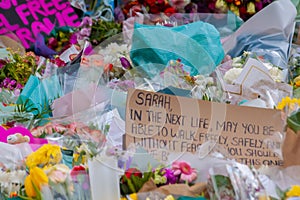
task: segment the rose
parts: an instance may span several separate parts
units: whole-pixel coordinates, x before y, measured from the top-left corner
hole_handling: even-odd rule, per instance
[[[128,168],[130,169],[126,170],[125,175],[129,180],[131,177],[132,176],[136,176],[142,178],[143,175],[141,171],[136,168]]]

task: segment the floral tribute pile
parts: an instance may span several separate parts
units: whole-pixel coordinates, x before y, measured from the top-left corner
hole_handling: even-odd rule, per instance
[[[289,130],[297,137],[300,130],[300,48],[295,44],[289,44],[292,33],[288,29],[280,30],[268,29],[272,34],[266,36],[263,30],[256,35],[251,32],[250,39],[244,35],[237,35],[234,41],[251,42],[246,44],[240,43],[235,46],[243,48],[239,53],[225,50],[226,39],[223,34],[239,34],[234,32],[238,27],[227,29],[233,24],[227,23],[220,27],[218,16],[230,17],[230,11],[242,19],[246,25],[248,19],[269,5],[283,1],[259,0],[209,0],[197,1],[173,0],[169,1],[155,0],[130,0],[118,5],[115,9],[115,21],[111,21],[84,14],[78,27],[56,27],[47,35],[41,33],[26,53],[11,48],[0,41],[0,199],[30,199],[35,200],[70,199],[92,199],[100,188],[101,179],[96,185],[90,169],[92,160],[96,162],[105,157],[112,158],[117,164],[112,171],[120,173],[115,184],[120,191],[107,191],[119,196],[121,200],[130,199],[163,199],[168,200],[201,199],[287,199],[300,198],[300,182],[296,179],[300,171],[297,167],[283,171],[267,168],[257,169],[236,162],[218,152],[209,153],[211,167],[195,156],[191,159],[178,158],[167,164],[156,160],[154,164],[149,161],[147,169],[141,169],[136,160],[140,153],[137,145],[124,150],[122,145],[125,132],[124,99],[129,88],[141,89],[156,92],[172,87],[184,92],[185,96],[197,99],[241,106],[248,106],[280,110]],[[214,66],[203,66],[211,69],[211,73],[196,73],[185,58],[171,51],[165,56],[149,44],[144,50],[150,49],[154,55],[140,55],[138,62],[131,49],[136,35],[134,22],[140,22],[145,29],[166,28],[161,30],[179,30],[180,35],[193,40],[189,45],[195,44],[207,57],[195,60],[209,60]],[[240,77],[247,73],[247,64],[250,60],[261,65],[257,80],[267,77],[264,85],[250,84],[244,89],[249,92],[242,95],[231,94],[227,89],[239,85]],[[188,30],[189,25],[200,20],[196,13],[213,13],[215,24],[208,24],[218,35],[212,39],[211,32],[206,35],[188,35],[200,31]],[[136,64],[150,58],[168,59],[166,63],[151,63],[152,68],[142,68]],[[216,48],[209,52],[210,46],[206,41],[216,41],[222,51],[218,56]],[[188,49],[185,45],[179,46],[181,53]],[[287,174],[282,181],[275,174]],[[178,16],[189,19],[180,24]],[[70,1],[72,5],[81,8],[76,2]],[[155,75],[150,73],[154,70],[160,69]],[[161,36],[152,34],[155,39]],[[170,54],[177,55],[169,59]],[[283,139],[286,134],[280,133]],[[290,175],[291,170],[295,177]]]

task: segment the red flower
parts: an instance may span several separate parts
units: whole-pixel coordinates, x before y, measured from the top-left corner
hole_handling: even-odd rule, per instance
[[[176,12],[175,8],[171,7],[167,7],[169,8],[165,9],[164,13],[168,16],[172,15],[172,14],[176,13]]]
[[[62,67],[66,66],[66,63],[58,57],[56,57],[52,62],[58,66],[58,67]]]
[[[133,175],[134,176],[140,177],[140,179],[143,175],[141,171],[140,171],[136,168],[128,168],[130,169],[126,170],[125,175],[128,179]]]
[[[86,172],[86,171],[85,167],[84,167],[80,165],[78,166],[74,166],[70,173],[71,176],[73,177],[78,175],[79,174],[85,174]]]
[[[239,8],[239,10],[241,17],[245,15],[246,13],[247,15],[247,9],[243,6]]]
[[[156,5],[156,0],[146,0],[145,3],[146,5],[150,7],[150,9]]]

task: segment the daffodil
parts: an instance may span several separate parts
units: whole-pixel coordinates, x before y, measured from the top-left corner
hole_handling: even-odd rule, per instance
[[[292,187],[286,194],[287,198],[292,197],[300,197],[300,186],[299,185],[296,185],[292,186]]]
[[[295,110],[293,109],[297,106],[300,106],[300,99],[295,98],[291,98],[288,96],[284,98],[281,100],[282,101],[278,103],[277,108],[278,110],[282,110],[286,108],[286,107],[290,110]]]
[[[40,191],[43,186],[47,186],[49,181],[47,176],[46,174],[41,168],[37,167],[34,167],[30,169],[30,173],[25,179],[24,183],[26,195],[29,197],[35,197],[37,196],[37,192]],[[39,191],[36,191],[37,190]]]

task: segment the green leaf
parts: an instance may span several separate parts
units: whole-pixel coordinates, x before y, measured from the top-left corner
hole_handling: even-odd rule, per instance
[[[125,184],[120,183],[121,194],[124,195],[130,194],[130,192],[128,186]]]
[[[300,110],[297,111],[292,113],[287,119],[287,123],[288,127],[289,127],[295,132],[299,131],[300,129]]]
[[[124,178],[127,183],[130,193],[136,193],[136,190],[134,185],[130,179],[128,179],[125,175],[124,177],[126,178]]]

